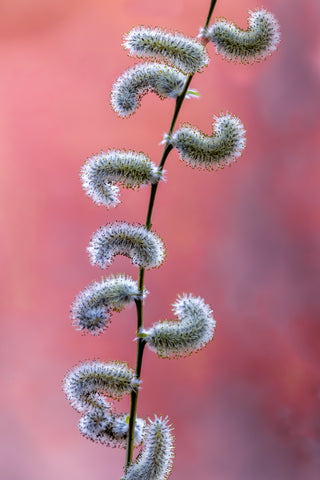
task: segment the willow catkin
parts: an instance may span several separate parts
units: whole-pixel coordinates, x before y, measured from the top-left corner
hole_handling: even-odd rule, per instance
[[[155,93],[160,99],[171,98],[176,99],[182,93],[185,83],[187,77],[182,73],[176,69],[165,64],[151,63],[141,63],[129,69],[122,74],[113,85],[111,93],[111,104],[115,112],[121,117],[128,117],[134,113],[140,105],[141,98],[149,92]]]
[[[137,282],[128,276],[121,275],[111,276],[98,282],[94,282],[79,293],[71,307],[71,317],[73,320],[73,324],[77,330],[84,332],[88,332],[94,335],[98,335],[106,329],[109,323],[113,311],[120,311],[128,305],[136,300],[144,298],[148,292],[145,289],[142,296],[140,293]]]
[[[273,52],[277,47],[280,41],[280,31],[278,22],[272,14],[263,9],[258,9],[254,11],[249,11],[248,25],[248,29],[244,30],[223,18],[217,21],[209,27],[200,31],[200,36],[206,40],[214,43],[218,54],[222,55],[226,60],[245,63],[253,63],[265,58]]]
[[[178,318],[178,321],[168,320],[162,321],[154,325],[148,330],[143,330],[139,333],[147,343],[151,350],[154,350],[159,356],[164,358],[171,357],[179,357],[188,355],[201,349],[213,338],[216,324],[210,306],[206,304],[202,298],[184,294],[173,304],[173,311]]]
[[[229,164],[241,155],[242,151],[245,147],[245,130],[240,119],[227,113],[227,114],[214,117],[214,133],[210,136],[205,134],[198,129],[187,124],[182,125],[172,136],[164,138],[179,151],[181,157],[188,165],[209,170],[221,168]]]
[[[96,204],[100,205],[104,205],[108,208],[111,206],[115,206],[120,202],[118,198],[119,192],[119,188],[115,183],[125,187],[134,189],[144,185],[156,183],[162,178],[162,174],[154,163],[152,163],[148,156],[141,152],[118,150],[110,150],[107,152],[102,152],[89,158],[82,168],[81,173],[81,179],[83,188],[87,195],[91,197]]]
[[[209,58],[203,45],[196,40],[187,37],[181,34],[177,33],[168,32],[164,29],[158,28],[152,28],[141,26],[136,26],[129,33],[125,35],[123,45],[129,52],[132,56],[136,56],[140,58],[155,59],[167,62],[184,73],[187,74],[192,74],[199,71],[209,63]]]
[[[168,423],[168,418],[157,417],[149,423],[146,429],[143,448],[136,461],[129,466],[125,473],[124,480],[166,480],[171,472],[174,455],[174,438],[172,434],[172,428]]]
[[[140,382],[135,376],[133,370],[129,368],[127,364],[122,362],[108,362],[93,361],[92,363],[88,362],[81,363],[68,372],[64,380],[63,388],[67,398],[73,407],[80,412],[91,410],[108,408],[108,404],[104,396],[105,395],[112,398],[117,399],[121,398],[125,393],[129,394],[134,391],[139,387]]]
[[[120,254],[129,257],[134,265],[148,269],[158,267],[162,264],[165,258],[165,247],[159,236],[155,233],[147,230],[147,228],[138,224],[130,224],[126,222],[117,222],[101,227],[92,237],[89,245],[87,249],[92,264],[104,268],[111,264],[115,256]]]

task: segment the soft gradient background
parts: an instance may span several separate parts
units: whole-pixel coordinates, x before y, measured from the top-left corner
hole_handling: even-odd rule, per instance
[[[191,83],[201,92],[201,99],[186,101],[180,118],[210,133],[213,114],[229,111],[241,118],[247,129],[247,150],[236,165],[216,173],[195,171],[181,163],[174,152],[167,161],[167,182],[159,186],[153,225],[167,243],[167,262],[158,270],[146,273],[146,287],[151,291],[145,307],[147,325],[170,315],[170,306],[178,293],[189,292],[202,296],[213,306],[218,325],[215,341],[199,354],[178,361],[160,360],[150,351],[146,351],[143,368],[143,385],[138,408],[140,416],[168,415],[176,428],[176,459],[171,479],[268,480],[317,480],[320,476],[320,370],[319,290],[316,285],[319,262],[319,147],[320,7],[318,1],[264,0],[264,7],[275,13],[281,24],[282,38],[281,49],[265,62],[250,67],[223,62],[210,44],[211,65]],[[120,479],[125,451],[108,449],[82,438],[76,429],[79,416],[66,402],[60,386],[66,371],[85,358],[120,359],[134,364],[135,308],[114,315],[110,329],[100,338],[82,336],[71,327],[69,308],[74,296],[90,282],[101,277],[101,270],[90,266],[85,250],[90,236],[100,225],[118,219],[144,222],[149,189],[122,192],[122,205],[109,211],[94,205],[81,189],[78,173],[87,156],[106,148],[125,148],[145,151],[157,163],[163,149],[158,145],[169,126],[174,104],[151,95],[144,98],[141,109],[130,119],[120,120],[111,109],[108,98],[114,79],[133,63],[121,46],[121,34],[137,24],[165,26],[195,36],[205,19],[210,0],[115,0],[0,0],[0,148],[1,170],[0,180],[1,344],[1,480]],[[226,16],[246,28],[247,10],[261,3],[255,1],[217,0],[216,16]],[[117,257],[110,271],[137,274],[127,259]],[[118,407],[120,411],[129,407],[127,400]]]

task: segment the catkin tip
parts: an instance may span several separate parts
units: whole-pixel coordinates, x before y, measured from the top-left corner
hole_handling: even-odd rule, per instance
[[[117,414],[110,409],[106,410],[99,410],[91,411],[81,418],[79,424],[79,430],[82,435],[89,440],[103,444],[107,446],[115,447],[126,448],[128,435],[128,424],[127,419],[128,415],[124,414]],[[146,421],[138,417],[135,422],[134,437],[134,446],[139,446],[143,440]]]

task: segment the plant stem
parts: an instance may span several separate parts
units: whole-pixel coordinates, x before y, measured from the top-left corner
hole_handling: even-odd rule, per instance
[[[126,467],[128,467],[132,460],[133,451],[134,435],[134,426],[136,417],[138,394],[138,390],[131,392],[131,403],[129,423],[129,428],[127,449],[126,456]],[[143,338],[138,338],[137,343],[138,343],[137,347],[136,364],[135,374],[136,378],[140,378],[141,372],[143,353],[145,345],[145,342]],[[137,318],[138,330],[143,324],[143,300],[141,299],[136,300]],[[139,278],[143,277],[143,273],[140,268]]]
[[[208,27],[211,20],[212,14],[216,4],[217,0],[211,0],[211,4],[209,10],[206,21],[204,28],[206,29]]]
[[[168,138],[172,133],[174,128],[181,108],[183,102],[194,74],[190,74],[187,78],[184,88],[181,94],[176,101],[175,108],[168,134]],[[155,198],[159,182],[158,183],[152,184],[147,216],[145,224],[146,228],[150,230],[152,226],[152,222],[151,222],[154,203]],[[165,145],[161,160],[158,167],[159,170],[162,171],[166,160],[170,152],[173,148],[168,139]]]
[[[170,137],[173,132],[181,107],[185,99],[186,95],[194,74],[195,73],[188,75],[183,91],[176,100],[175,108],[169,130],[168,136],[158,168],[161,172],[163,170],[167,157],[173,148],[170,143]],[[131,393],[131,401],[129,425],[128,438],[126,457],[126,469],[132,461],[134,437],[134,428],[137,410],[138,394],[138,390]],[[137,319],[137,333],[143,326],[143,299],[144,277],[145,269],[140,267],[139,272],[139,278],[138,282],[140,295],[140,299],[136,299]],[[158,183],[154,183],[151,187],[149,202],[145,225],[150,232],[152,225],[152,216],[155,199],[158,186]],[[138,338],[137,343],[137,350],[135,376],[140,380],[143,354],[146,341],[142,338]],[[211,0],[211,3],[205,25],[206,29],[210,22],[213,11],[216,4],[217,0]]]

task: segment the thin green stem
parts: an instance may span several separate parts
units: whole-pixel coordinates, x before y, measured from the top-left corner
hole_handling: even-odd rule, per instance
[[[211,20],[212,14],[216,4],[217,0],[211,0],[211,3],[208,14],[204,28],[207,29]]]
[[[175,108],[168,133],[168,139],[165,144],[162,156],[158,168],[161,172],[162,171],[169,154],[173,148],[170,142],[170,137],[173,132],[174,128],[194,74],[189,74],[182,92],[176,100]],[[138,397],[138,390],[131,393],[131,402],[129,424],[128,439],[126,457],[126,469],[132,461],[134,437],[134,427],[136,418]],[[144,279],[145,269],[140,267],[139,272],[139,278],[138,282],[140,295],[140,299],[136,299],[137,321],[137,332],[143,328],[143,301]],[[152,224],[152,216],[158,183],[153,184],[152,183],[145,225],[148,230],[151,230]],[[143,338],[138,338],[137,343],[137,349],[135,375],[137,379],[140,379],[145,341]],[[210,22],[213,11],[216,4],[217,0],[211,0],[211,3],[205,25],[206,29]]]
[[[169,142],[169,138],[173,131],[180,111],[181,107],[186,95],[190,84],[194,74],[190,74],[187,78],[183,91],[180,95],[176,100],[175,108],[172,119],[168,134],[168,139],[165,145],[162,156],[158,168],[161,172],[162,171],[167,158],[169,154],[173,148]],[[154,184],[152,184],[151,189],[149,204],[147,214],[146,222],[145,224],[147,229],[150,230],[152,226],[152,222],[151,221],[155,198],[159,182]]]
[[[126,459],[126,467],[128,467],[132,461],[134,438],[134,428],[136,416],[137,408],[138,394],[138,390],[131,392],[131,401],[129,423],[128,442],[127,446]],[[144,275],[145,269],[140,267],[139,272],[139,279],[138,284],[139,286],[140,298],[135,301],[136,305],[137,315],[137,332],[139,332],[139,329],[143,327],[143,301],[142,297],[143,293]],[[144,346],[145,348],[145,342],[143,338],[138,338],[137,343],[136,365],[135,370],[135,377],[140,380]]]
[[[129,423],[129,427],[128,442],[126,456],[126,467],[128,467],[132,460],[134,439],[134,426],[136,417],[138,396],[138,390],[131,392],[131,402]],[[143,338],[138,338],[137,343],[138,343],[137,347],[136,364],[135,374],[136,378],[140,379],[144,347],[145,347],[145,342]],[[137,317],[138,331],[143,325],[143,300],[141,299],[136,300]],[[143,277],[142,269],[140,269],[139,278]]]

